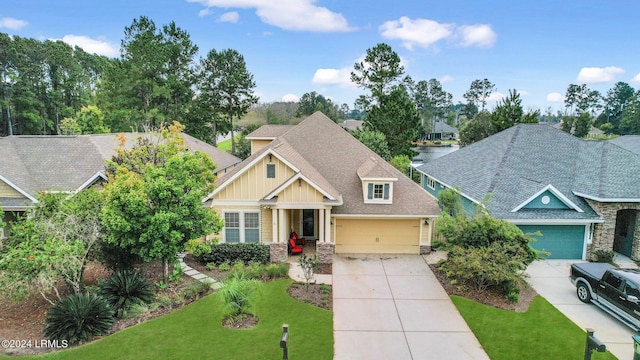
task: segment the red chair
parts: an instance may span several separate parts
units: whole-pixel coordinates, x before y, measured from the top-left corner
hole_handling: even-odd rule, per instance
[[[303,251],[303,246],[299,245],[296,245],[295,240],[292,238],[290,238],[289,241],[289,253],[294,254],[301,254]]]
[[[305,238],[299,238],[296,232],[294,231],[290,233],[290,238],[292,238],[296,244],[297,245],[305,245]]]

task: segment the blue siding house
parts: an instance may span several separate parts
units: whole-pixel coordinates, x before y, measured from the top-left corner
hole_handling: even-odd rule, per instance
[[[446,187],[459,187],[465,210],[470,215],[474,213],[476,205],[490,194],[487,209],[490,215],[514,223],[526,233],[540,232],[542,236],[534,235],[533,247],[550,253],[549,258],[566,259],[590,259],[595,250],[617,251],[636,260],[640,259],[640,155],[609,142],[586,141],[567,134],[548,125],[536,124],[520,124],[418,167],[423,188],[435,196]]]

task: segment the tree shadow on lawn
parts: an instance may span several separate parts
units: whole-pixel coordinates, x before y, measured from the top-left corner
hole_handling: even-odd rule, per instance
[[[252,329],[227,329],[222,326],[223,304],[221,296],[217,293],[212,294],[172,313],[129,328],[91,343],[75,348],[48,354],[38,358],[67,359],[89,358],[94,359],[121,359],[125,358],[146,359],[191,358],[240,359],[255,359],[282,358],[282,350],[279,346],[283,323],[289,324],[289,354],[297,358],[314,359],[331,359],[333,355],[333,325],[332,312],[299,302],[288,295],[286,290],[292,280],[284,279],[265,283],[259,299],[255,307],[256,316],[260,317],[260,322]]]

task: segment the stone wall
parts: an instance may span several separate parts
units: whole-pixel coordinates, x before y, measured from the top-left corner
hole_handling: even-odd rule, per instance
[[[620,203],[616,202],[608,203],[594,201],[586,199],[589,205],[603,218],[604,222],[595,224],[594,229],[592,242],[591,246],[587,248],[587,259],[591,259],[591,255],[594,251],[599,250],[612,251],[614,245],[617,212],[620,210],[640,210],[640,203]],[[640,260],[640,211],[636,211],[636,216],[634,236],[631,256],[633,260]]]
[[[335,244],[327,242],[318,241],[316,244],[316,252],[318,257],[319,263],[324,264],[332,264],[333,260],[333,255],[335,252]]]
[[[270,246],[270,261],[274,263],[281,262],[286,262],[288,258],[288,248],[287,243],[272,243],[268,246]]]

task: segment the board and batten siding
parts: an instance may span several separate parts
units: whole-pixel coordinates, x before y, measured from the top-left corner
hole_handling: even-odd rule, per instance
[[[275,189],[292,176],[294,172],[291,168],[274,156],[270,161],[268,156],[265,157],[230,183],[223,188],[214,196],[215,200],[223,201],[227,200],[238,201],[257,201]],[[275,178],[267,178],[267,164],[275,164]]]
[[[304,180],[294,181],[294,182],[284,189],[278,194],[278,202],[280,203],[285,202],[292,203],[322,203],[324,200],[324,195]]]
[[[251,154],[253,154],[258,151],[262,149],[272,142],[272,140],[251,140]]]
[[[13,198],[24,198],[25,196],[3,181],[0,181],[0,197]]]

